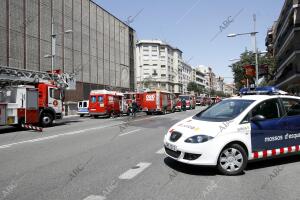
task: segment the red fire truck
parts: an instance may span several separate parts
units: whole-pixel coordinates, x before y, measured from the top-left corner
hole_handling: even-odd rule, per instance
[[[93,90],[90,92],[89,103],[89,114],[95,118],[97,118],[100,116],[107,116],[109,117],[118,115],[119,116],[123,113],[125,109],[124,106],[124,97],[123,93],[115,92],[116,91],[100,90]]]
[[[54,120],[61,119],[63,116],[63,90],[71,88],[74,89],[74,85],[75,83],[74,78],[67,74],[64,74],[57,70],[51,73],[45,72],[41,72],[12,68],[4,66],[0,66],[0,119],[1,117],[0,125],[17,125],[19,126],[28,124],[31,125],[37,125],[39,124],[44,127],[51,126]]]
[[[186,102],[186,109],[195,109],[196,105],[196,100],[195,95],[179,95],[179,98],[176,104],[176,110],[177,110],[181,111],[182,109],[182,104],[183,98]]]
[[[165,114],[168,112],[174,112],[175,110],[175,95],[169,92],[159,91],[148,91],[143,93],[142,102],[141,107],[142,105],[142,111],[146,112],[148,116],[149,115],[153,113],[158,113]]]

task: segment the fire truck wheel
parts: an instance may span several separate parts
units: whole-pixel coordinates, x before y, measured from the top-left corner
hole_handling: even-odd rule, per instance
[[[46,112],[42,114],[40,121],[42,127],[48,127],[52,125],[53,121],[53,116],[49,113]]]
[[[151,115],[153,113],[149,112],[146,112],[147,115]]]
[[[96,119],[98,118],[98,115],[96,115],[92,116]]]

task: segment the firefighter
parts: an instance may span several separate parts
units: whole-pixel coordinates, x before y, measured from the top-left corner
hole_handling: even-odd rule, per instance
[[[132,102],[130,101],[127,106],[128,106],[128,112],[127,110],[129,117],[132,113]]]
[[[132,113],[133,117],[136,117],[136,113],[138,110],[138,106],[136,101],[134,100],[133,99],[132,106]]]
[[[186,111],[186,102],[185,98],[182,98],[182,110],[185,111]]]

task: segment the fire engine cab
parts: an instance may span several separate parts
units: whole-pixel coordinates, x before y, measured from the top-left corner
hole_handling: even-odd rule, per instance
[[[93,90],[90,92],[89,103],[89,114],[95,118],[97,118],[100,116],[107,116],[109,117],[117,115],[119,116],[123,113],[124,109],[124,95],[121,93],[113,91],[103,90]]]
[[[0,125],[16,125],[20,126],[26,124],[35,125],[39,124],[44,127],[51,126],[54,120],[63,118],[63,89],[68,89],[71,79],[73,79],[70,75],[64,74],[59,71],[55,71],[50,74],[46,72],[31,71],[27,70],[12,68],[4,66],[0,66]]]
[[[162,91],[156,90],[158,91],[148,91],[143,93],[142,104],[142,111],[146,112],[148,116],[149,115],[153,113],[158,113],[165,114],[169,111],[170,112],[174,112],[175,110],[175,95],[169,92]]]

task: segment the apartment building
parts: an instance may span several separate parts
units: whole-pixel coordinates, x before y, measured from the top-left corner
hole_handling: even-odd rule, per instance
[[[224,90],[224,83],[225,85],[224,80],[224,78],[220,76],[216,76],[214,82],[214,87],[213,87],[215,91],[223,92]]]
[[[227,84],[225,83],[223,87],[223,91],[226,95],[230,95],[231,96],[235,95],[236,91],[235,85],[233,84]]]
[[[211,67],[206,66],[202,65],[201,65],[197,67],[199,71],[203,74],[204,74],[204,77],[206,81],[205,86],[206,89],[210,91],[211,90],[215,90],[216,86],[215,85],[216,76]]]
[[[141,91],[148,89],[160,89],[175,93],[182,93],[182,67],[183,63],[182,58],[182,51],[162,41],[158,40],[139,40],[136,45],[136,79],[137,89]]]
[[[208,83],[207,83],[208,81],[206,77],[205,73],[203,73],[201,69],[199,67],[195,67],[193,70],[194,72],[192,73],[194,73],[193,77],[193,81],[197,83],[198,85],[199,86],[205,88],[206,88]]]
[[[278,19],[268,31],[266,38],[266,45],[270,55],[274,56],[277,62],[275,77],[275,85],[281,89],[296,94],[300,94],[300,0],[285,0],[284,5],[278,18]]]
[[[188,83],[192,81],[192,78],[193,68],[189,65],[183,62],[182,65],[182,93],[187,93],[188,91],[187,86],[188,88]]]

